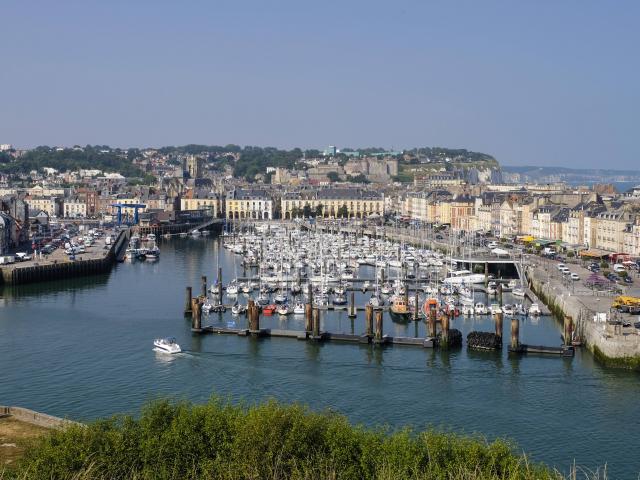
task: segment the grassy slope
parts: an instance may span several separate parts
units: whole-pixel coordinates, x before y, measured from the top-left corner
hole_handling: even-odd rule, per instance
[[[329,412],[315,413],[299,405],[285,406],[272,402],[252,407],[234,406],[215,398],[204,405],[160,401],[147,406],[138,420],[124,417],[95,422],[87,427],[73,427],[44,439],[40,445],[28,451],[20,466],[17,478],[42,479],[92,478],[187,479],[421,479],[560,479],[560,475],[540,465],[531,465],[524,457],[514,454],[512,446],[503,441],[489,442],[430,431],[415,433],[406,430],[391,433],[383,429],[369,429],[350,425],[344,417]]]

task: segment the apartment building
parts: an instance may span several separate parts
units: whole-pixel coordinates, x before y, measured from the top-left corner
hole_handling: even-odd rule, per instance
[[[62,199],[58,197],[52,196],[34,196],[28,195],[25,199],[30,209],[37,210],[41,210],[47,213],[51,217],[55,217],[59,216],[62,212]]]
[[[218,218],[220,211],[220,198],[216,193],[208,191],[198,190],[189,190],[180,200],[180,208],[182,211],[187,210],[208,210],[211,215]]]
[[[78,197],[69,197],[64,199],[63,206],[63,218],[85,218],[87,215],[87,203],[82,199]]]
[[[226,218],[231,219],[273,219],[274,211],[274,201],[268,192],[264,189],[246,189],[236,188],[229,192],[225,200],[225,206]]]
[[[326,218],[335,218],[346,213],[345,217],[362,219],[374,214],[380,216],[384,215],[384,196],[381,192],[356,188],[327,188],[323,189],[305,190],[285,193],[281,199],[281,209],[283,218],[288,219],[304,215],[305,209]]]

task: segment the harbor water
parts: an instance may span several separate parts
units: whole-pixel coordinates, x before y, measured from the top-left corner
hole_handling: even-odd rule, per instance
[[[15,405],[81,421],[121,413],[136,414],[145,402],[161,396],[203,402],[213,394],[253,402],[273,398],[286,402],[301,402],[315,409],[330,408],[346,415],[354,422],[370,425],[386,424],[393,428],[410,425],[418,429],[433,427],[465,434],[510,438],[535,461],[543,461],[565,472],[573,462],[590,469],[606,465],[610,478],[636,478],[640,470],[640,375],[636,372],[608,369],[597,364],[589,353],[579,351],[573,359],[550,356],[511,356],[507,352],[510,322],[504,319],[505,347],[502,352],[475,352],[463,348],[448,352],[409,346],[380,347],[332,343],[318,344],[284,338],[255,339],[228,335],[194,335],[183,315],[185,286],[192,285],[194,294],[200,291],[200,277],[207,274],[210,284],[215,280],[217,263],[222,267],[225,284],[241,271],[238,257],[222,247],[217,237],[163,239],[160,260],[118,264],[109,275],[4,288],[0,302],[0,404]],[[560,346],[561,326],[551,317],[521,320],[520,337],[523,343]],[[322,330],[361,334],[364,330],[364,311],[353,321],[343,312],[322,312]],[[399,336],[425,336],[425,322],[393,323],[385,313],[384,333]],[[451,327],[461,329],[464,339],[469,331],[495,329],[491,317],[453,319]],[[261,317],[262,328],[303,329],[304,318],[291,315],[286,317]],[[154,337],[174,336],[185,352],[172,356],[152,351]],[[203,316],[203,324],[246,326],[245,317],[234,318],[229,312]],[[359,292],[357,304],[363,305],[367,298]]]

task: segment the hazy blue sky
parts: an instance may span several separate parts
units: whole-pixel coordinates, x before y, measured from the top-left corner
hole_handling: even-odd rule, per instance
[[[417,146],[461,147],[493,154],[502,163],[629,168],[640,168],[640,1],[385,1],[188,1],[2,0],[0,7],[0,142],[25,147],[38,145],[109,144],[113,146],[154,146],[189,143],[321,147],[326,145],[406,148]]]

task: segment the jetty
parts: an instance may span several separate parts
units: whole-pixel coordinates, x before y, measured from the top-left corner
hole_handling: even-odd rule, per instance
[[[26,262],[19,262],[0,267],[2,282],[6,285],[14,285],[82,276],[100,274],[108,272],[119,257],[127,247],[130,233],[129,229],[121,229],[112,243],[107,249],[95,245],[87,248],[85,253],[79,254],[72,260],[63,249],[57,249],[45,258],[35,258]]]

